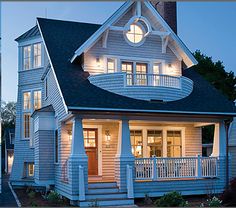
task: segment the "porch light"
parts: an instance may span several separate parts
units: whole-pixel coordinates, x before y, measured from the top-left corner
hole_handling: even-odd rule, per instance
[[[72,131],[70,130],[68,130],[68,136],[70,142],[72,139]]]
[[[97,67],[100,67],[101,65],[101,61],[99,57],[97,57],[96,60]]]
[[[111,131],[107,130],[105,132],[105,138],[107,143],[109,143],[111,139],[110,132]]]

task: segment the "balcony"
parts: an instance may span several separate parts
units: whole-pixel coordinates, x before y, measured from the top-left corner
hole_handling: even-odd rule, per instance
[[[192,92],[193,88],[193,84],[192,80],[182,76],[159,75],[155,74],[129,74],[122,72],[115,73],[111,73],[95,75],[89,77],[90,82],[95,85],[99,87],[114,93],[133,98],[137,99],[146,100],[155,100],[172,101],[181,99],[187,96]]]

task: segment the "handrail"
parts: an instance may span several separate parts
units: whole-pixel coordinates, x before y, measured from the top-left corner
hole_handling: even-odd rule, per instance
[[[156,180],[160,179],[183,178],[210,178],[217,177],[218,162],[218,158],[214,157],[202,157],[199,155],[196,157],[169,158],[154,157],[150,158],[135,158],[135,178],[139,180]]]

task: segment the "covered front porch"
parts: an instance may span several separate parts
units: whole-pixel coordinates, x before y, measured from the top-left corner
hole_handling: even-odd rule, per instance
[[[192,189],[193,183],[197,186],[203,182],[196,182],[204,179],[204,185],[200,186],[198,192],[206,192],[207,183],[220,179],[219,192],[223,190],[224,185],[226,148],[225,141],[226,134],[224,122],[221,118],[217,118],[180,116],[165,116],[131,117],[127,116],[122,118],[118,115],[96,115],[86,115],[74,116],[65,121],[62,130],[62,140],[64,144],[64,150],[62,161],[62,181],[71,185],[79,200],[85,200],[89,190],[89,183],[115,182],[121,192],[127,192],[127,196],[131,198],[144,196],[146,192],[154,196],[156,192],[153,184],[157,183],[161,184],[166,182],[176,184],[177,181],[184,183]],[[202,157],[202,134],[201,128],[208,125],[215,125],[214,146],[211,157]],[[178,185],[174,187],[169,187],[169,191],[175,189],[182,191]],[[159,191],[160,194],[164,189]]]

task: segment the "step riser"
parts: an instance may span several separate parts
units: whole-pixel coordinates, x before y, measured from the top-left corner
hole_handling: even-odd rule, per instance
[[[117,186],[117,184],[115,183],[89,183],[88,186],[88,188],[116,188]]]
[[[134,204],[134,200],[126,199],[128,200],[120,200],[104,201],[106,200],[102,201],[86,202],[87,201],[83,202],[80,202],[79,205],[81,207],[86,207],[101,206],[125,206],[132,205]]]
[[[127,198],[127,194],[100,194],[98,195],[86,195],[86,200],[92,200],[99,199],[97,200],[104,199],[110,199],[108,198],[117,199],[123,199]]]
[[[118,193],[119,191],[119,189],[115,188],[109,188],[105,189],[90,189],[88,190],[88,194],[105,194],[114,193]]]

